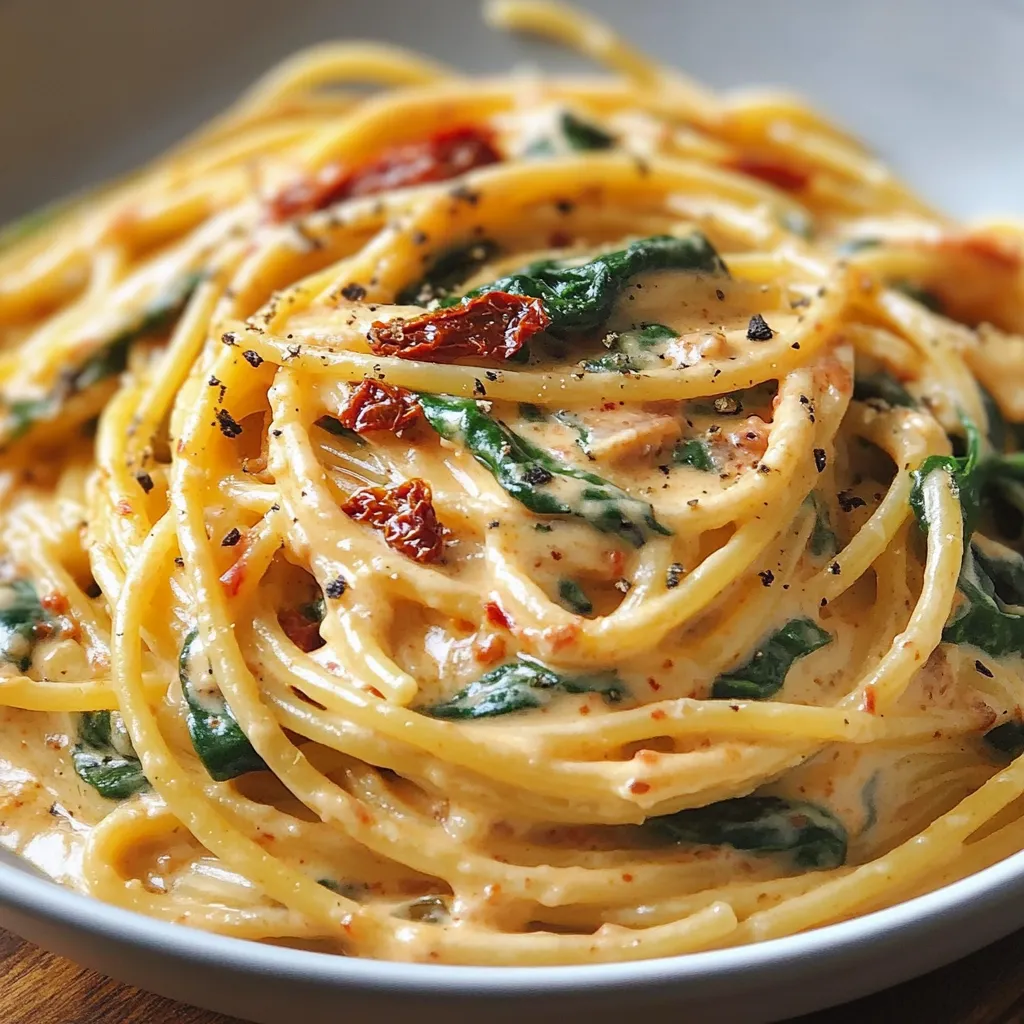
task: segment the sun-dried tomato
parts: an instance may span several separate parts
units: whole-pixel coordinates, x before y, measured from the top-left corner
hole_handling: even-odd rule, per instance
[[[808,184],[810,176],[807,172],[769,157],[739,156],[730,161],[728,166],[732,169],[765,182],[783,191],[794,192],[802,190]]]
[[[393,487],[370,487],[354,492],[342,506],[342,510],[354,520],[368,523],[383,533],[385,542],[394,549],[421,563],[438,562],[443,555],[445,530],[439,521],[432,503],[432,494],[428,483],[420,478],[413,478]]]
[[[461,126],[442,131],[425,140],[396,145],[386,150],[375,159],[353,169],[336,162],[285,187],[271,201],[271,214],[274,220],[281,221],[322,208],[343,199],[374,194],[415,185],[446,180],[501,160],[501,155],[494,145],[491,132],[476,126]]]
[[[507,360],[516,354],[530,337],[544,330],[550,323],[550,317],[540,299],[492,291],[455,306],[430,312],[413,318],[374,322],[367,336],[374,354],[437,362],[450,362],[463,357],[482,357]]]
[[[422,417],[422,410],[414,394],[404,388],[367,378],[351,393],[337,417],[341,425],[360,434],[381,430],[397,433],[411,426]]]
[[[324,641],[320,634],[320,621],[309,617],[305,610],[300,608],[288,608],[278,612],[278,620],[282,628],[291,641],[304,652],[310,652],[324,646]]]

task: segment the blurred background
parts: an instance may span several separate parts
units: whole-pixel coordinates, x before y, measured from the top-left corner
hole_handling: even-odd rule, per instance
[[[486,29],[472,0],[0,0],[0,223],[57,196],[131,168],[219,111],[268,66],[301,46],[329,38],[378,38],[414,47],[466,70],[488,73],[515,65],[585,68],[553,47],[498,35]],[[866,139],[930,200],[958,215],[1024,211],[1024,0],[584,0],[580,5],[597,12],[651,53],[717,87],[766,82],[794,88]]]

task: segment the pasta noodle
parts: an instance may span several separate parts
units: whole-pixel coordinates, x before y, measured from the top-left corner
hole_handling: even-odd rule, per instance
[[[0,840],[62,881],[109,903],[224,934],[358,956],[471,964],[553,964],[669,956],[805,931],[940,887],[1021,849],[1024,800],[1024,558],[1024,280],[1018,224],[960,225],[929,209],[859,144],[796,99],[764,91],[720,96],[653,62],[587,16],[554,4],[504,0],[486,9],[495,26],[548,36],[608,67],[613,77],[557,78],[528,73],[475,81],[407,52],[369,44],[316,46],[273,71],[223,116],[137,175],[55,208],[30,230],[8,229],[0,255]]]

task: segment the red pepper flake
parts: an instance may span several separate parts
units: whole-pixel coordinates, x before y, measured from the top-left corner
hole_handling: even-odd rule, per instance
[[[319,632],[320,622],[309,619],[300,609],[290,608],[278,612],[278,621],[288,638],[301,650],[307,653],[324,646],[324,641]]]
[[[758,179],[784,191],[793,192],[799,191],[806,187],[811,176],[806,172],[769,157],[739,156],[730,161],[727,165],[732,169]]]
[[[357,521],[366,522],[383,533],[385,542],[394,549],[421,563],[440,562],[444,548],[444,527],[439,523],[432,502],[432,494],[428,483],[420,478],[413,478],[393,487],[373,487],[361,489],[352,494],[342,506],[342,511]]]
[[[650,718],[653,720],[658,721],[663,720],[666,716],[665,709],[657,708],[651,711]]]
[[[865,688],[864,695],[864,700],[863,705],[866,712],[873,715],[876,710],[876,694],[874,685],[869,685]]]
[[[57,591],[53,591],[43,596],[40,600],[40,605],[46,610],[55,614],[62,614],[69,610],[70,605],[67,596],[61,592]]]
[[[476,168],[499,162],[502,158],[489,131],[478,126],[460,126],[442,131],[425,140],[395,145],[385,150],[375,159],[353,169],[336,162],[285,187],[270,202],[271,217],[278,222],[325,207],[343,199],[382,193],[410,186],[451,179]]]
[[[639,780],[634,780],[629,787],[630,792],[636,795],[643,795],[650,791],[651,787],[649,783]]]
[[[245,577],[246,567],[244,556],[231,565],[220,577],[220,581],[228,597],[233,597],[237,595],[241,587]]]
[[[541,300],[494,291],[486,293],[453,307],[433,311],[414,318],[374,322],[367,336],[374,354],[435,362],[450,362],[463,357],[479,357],[509,359],[517,353],[528,339],[548,327],[550,318]]]
[[[351,394],[337,417],[342,426],[361,434],[381,430],[397,433],[411,426],[421,418],[422,412],[415,395],[406,389],[366,377]]]
[[[485,604],[485,617],[491,624],[507,630],[511,631],[512,627],[511,620],[506,613],[497,602],[492,601]]]
[[[133,514],[133,510],[131,505],[127,500],[121,499],[116,504],[117,513],[123,516],[129,516]]]
[[[493,633],[489,633],[473,643],[473,651],[475,659],[482,664],[486,665],[495,664],[505,659],[507,648],[505,638]]]

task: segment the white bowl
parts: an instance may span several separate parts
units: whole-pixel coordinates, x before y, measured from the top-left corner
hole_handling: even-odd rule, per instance
[[[242,942],[149,920],[66,891],[0,854],[0,925],[104,973],[181,1000],[267,1024],[386,1021],[413,1013],[418,1024],[437,1021],[538,1022],[584,1013],[591,1023],[662,1008],[671,1020],[768,1021],[853,999],[944,964],[1024,925],[1024,853],[943,890],[861,919],[758,945],[664,960],[596,966],[510,969],[425,966],[347,959]],[[580,65],[543,47],[490,35],[467,0],[281,3],[277,0],[179,0],[164,4],[119,0],[63,5],[59,18],[36,0],[0,2],[0,136],[5,143],[0,169],[0,222],[57,195],[132,167],[220,109],[264,68],[301,45],[336,36],[379,38],[417,47],[470,70],[489,71],[529,59],[551,67]],[[957,214],[1024,213],[1024,101],[1018,54],[1024,49],[1024,10],[1002,0],[863,0],[853,5],[814,0],[717,0],[711,3],[595,0],[588,5],[628,30],[640,45],[717,86],[770,81],[795,87],[870,141],[933,201]]]
[[[205,933],[133,914],[66,890],[8,859],[0,864],[0,924],[51,950],[108,975],[179,1000],[265,1024],[369,1024],[415,1018],[418,1024],[514,1024],[582,1020],[595,1024],[643,1013],[647,1019],[735,1024],[761,1024],[851,1000],[941,966],[1024,925],[1024,857],[1022,853],[958,883],[880,912],[803,934],[749,946],[664,959],[588,966],[503,968],[424,965],[359,960],[268,946]]]

